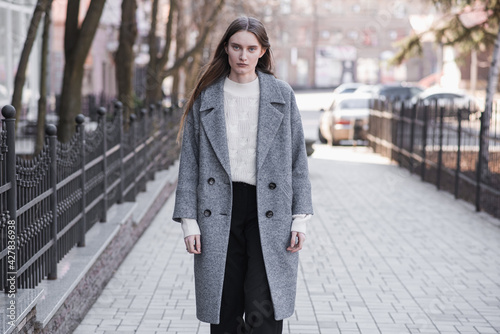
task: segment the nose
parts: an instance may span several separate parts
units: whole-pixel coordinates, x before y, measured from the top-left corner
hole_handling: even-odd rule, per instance
[[[240,60],[244,61],[245,59],[246,61],[246,51],[244,50],[242,50],[240,54],[240,58],[239,56]]]

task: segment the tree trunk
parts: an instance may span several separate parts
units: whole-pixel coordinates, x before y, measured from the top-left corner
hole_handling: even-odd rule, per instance
[[[152,7],[151,25],[149,34],[148,38],[149,52],[149,62],[147,66],[146,81],[146,105],[149,105],[155,98],[155,92],[158,85],[156,73],[157,67],[158,52],[157,47],[156,32],[158,20],[157,21],[158,9],[158,0],[153,0]]]
[[[115,56],[116,68],[116,77],[118,89],[118,98],[123,104],[124,119],[128,120],[131,112],[134,108],[133,93],[133,73],[135,56],[133,49],[137,35],[137,30],[136,13],[137,7],[136,0],[123,0],[122,5],[122,15],[119,40],[119,46]]]
[[[157,25],[158,4],[158,0],[153,0],[152,17],[152,22],[149,37],[149,42],[150,58],[147,71],[146,104],[148,105],[161,99],[162,95],[162,84],[163,78],[161,74],[163,67],[168,61],[168,57],[172,36],[172,30],[174,13],[177,9],[176,0],[170,0],[170,4],[167,25],[165,46],[161,56],[159,56],[156,33]]]
[[[191,92],[194,88],[195,87],[198,75],[202,66],[202,52],[200,51],[193,55],[192,60],[192,61],[186,72],[185,89],[186,92]]]
[[[84,71],[83,66],[75,66],[73,62],[67,58],[64,68],[63,86],[62,88],[59,113],[59,122],[57,130],[59,142],[68,142],[75,131],[75,117],[80,113],[82,96],[81,96],[83,76]]]
[[[26,79],[26,72],[28,65],[30,56],[37,34],[38,27],[42,16],[45,11],[48,4],[49,0],[38,0],[33,13],[21,54],[15,78],[14,83],[14,89],[11,103],[16,111],[16,126],[21,114],[22,104],[22,98],[23,90]]]
[[[172,76],[173,78],[172,82],[171,99],[171,104],[173,105],[177,105],[179,104],[180,94],[180,88],[181,80],[180,73],[182,69],[183,68],[180,68],[176,70]]]
[[[184,18],[185,16],[184,7],[181,1],[178,5],[177,17],[176,40],[175,59],[178,59],[185,50],[186,41],[185,26],[185,22]],[[171,101],[172,105],[179,105],[180,93],[181,75],[182,67],[176,69],[173,75],[172,87],[171,94]]]
[[[191,56],[189,63],[185,65],[186,78],[184,84],[184,89],[188,94],[192,92],[197,81],[201,66],[202,62],[202,57],[203,49],[200,49]],[[207,25],[207,18],[205,13],[210,9],[208,7],[209,3],[205,2],[199,9],[194,19],[196,25],[200,31]]]
[[[471,54],[470,77],[470,84],[469,89],[472,95],[475,96],[476,92],[477,82],[478,73],[477,68],[478,68],[477,59],[477,51],[472,49]]]
[[[65,62],[63,80],[63,87],[61,95],[61,100],[59,112],[58,139],[62,142],[68,142],[75,131],[74,120],[77,114],[81,113],[81,92],[83,76],[84,71],[83,67],[97,29],[104,8],[105,0],[92,0],[81,26],[82,27],[78,27],[78,21],[80,1],[78,0],[68,1],[65,31]]]
[[[47,103],[46,96],[47,98],[47,75],[49,40],[49,35],[51,20],[51,8],[52,0],[48,4],[45,12],[43,36],[42,37],[41,63],[40,84],[40,98],[38,102],[38,116],[35,149],[35,156],[42,150],[45,136],[45,130]]]
[[[497,91],[497,88],[499,76],[499,69],[498,69],[500,57],[500,28],[497,33],[497,37],[495,41],[493,53],[489,71],[486,91],[485,108],[484,112],[482,114],[483,134],[482,145],[483,143],[481,160],[482,166],[481,171],[482,179],[486,181],[489,176],[489,165],[488,167],[489,159],[489,134],[494,95]]]

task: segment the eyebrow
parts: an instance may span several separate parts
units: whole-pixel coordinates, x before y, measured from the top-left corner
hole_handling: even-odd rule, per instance
[[[241,48],[241,45],[237,43],[233,42],[229,43],[232,45],[230,46],[240,46]],[[247,47],[253,47],[255,48],[259,46],[255,45],[250,45]]]

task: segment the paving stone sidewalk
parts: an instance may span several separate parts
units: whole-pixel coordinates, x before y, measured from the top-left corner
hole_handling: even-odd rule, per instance
[[[354,334],[449,333],[500,333],[500,222],[483,213],[475,213],[472,205],[454,199],[450,194],[440,191],[364,147],[329,147],[319,144],[309,162],[315,214],[309,226],[305,248],[301,252],[295,315],[284,322],[284,333]],[[209,325],[196,321],[193,274],[193,257],[186,253],[180,227],[171,221],[173,198],[169,200],[125,260],[74,334],[103,333],[209,333]]]

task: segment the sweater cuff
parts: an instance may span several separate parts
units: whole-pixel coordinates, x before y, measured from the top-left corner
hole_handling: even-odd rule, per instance
[[[182,218],[181,219],[181,226],[184,234],[184,238],[188,236],[195,235],[201,235],[200,229],[196,219]]]
[[[291,227],[291,231],[298,232],[306,234],[307,223],[310,219],[312,215],[308,214],[295,214],[297,215],[292,215],[292,219],[293,219]]]

